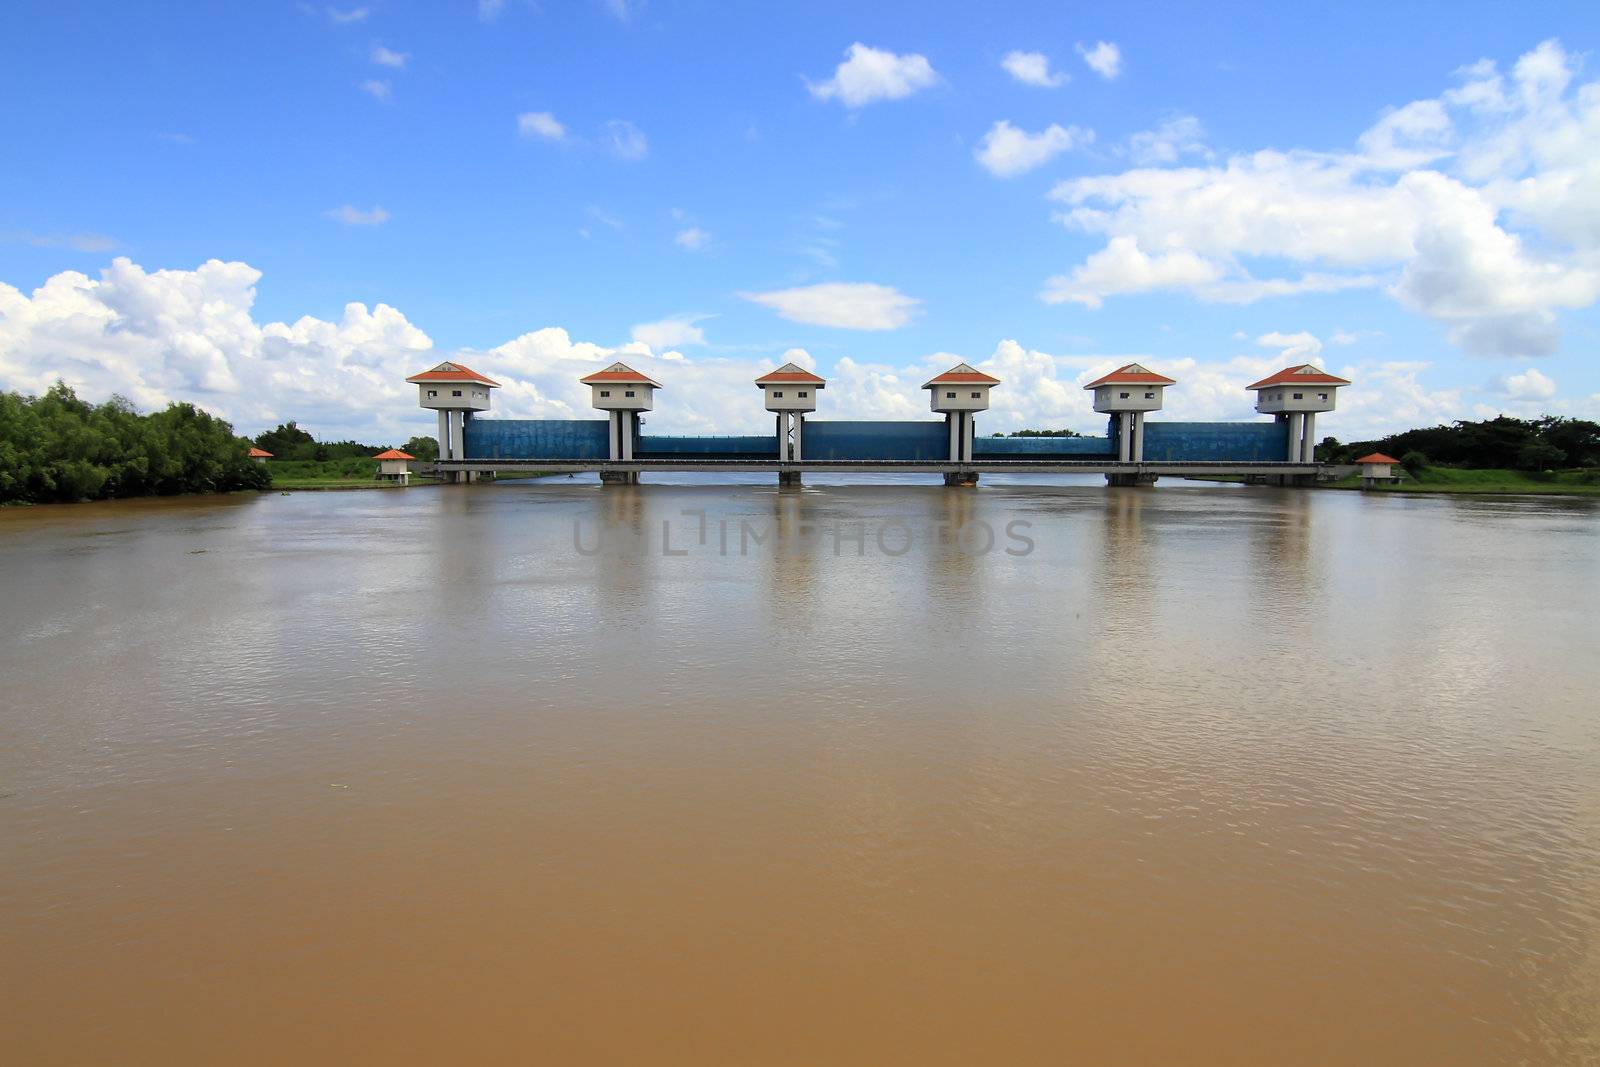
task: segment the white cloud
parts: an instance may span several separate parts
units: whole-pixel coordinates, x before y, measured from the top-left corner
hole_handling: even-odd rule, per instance
[[[1135,133],[1129,137],[1128,153],[1134,162],[1143,165],[1175,162],[1183,155],[1197,155],[1210,158],[1212,154],[1204,143],[1204,130],[1199,120],[1193,116],[1184,115],[1173,117],[1154,130]]]
[[[478,0],[477,11],[480,21],[491,22],[497,19],[503,11],[505,4],[505,0]]]
[[[1289,362],[1316,362],[1323,347],[1321,341],[1313,334],[1303,331],[1292,334],[1286,334],[1274,331],[1258,337],[1256,342],[1259,346],[1278,349],[1282,359]]]
[[[518,115],[518,129],[520,136],[525,138],[538,137],[558,141],[565,140],[567,133],[566,128],[550,112],[529,112]]]
[[[919,54],[898,55],[892,52],[873,48],[857,42],[847,50],[847,59],[838,66],[832,78],[822,83],[807,83],[812,96],[822,100],[837,99],[848,108],[858,108],[875,101],[901,99],[938,84],[938,76],[925,57]]]
[[[369,7],[359,7],[347,10],[338,9],[330,6],[325,9],[330,20],[337,24],[351,24],[361,22],[367,19],[371,12]]]
[[[675,243],[684,248],[691,251],[697,251],[705,247],[711,241],[711,235],[699,227],[689,227],[678,232],[674,239]]]
[[[1104,249],[1093,254],[1069,276],[1057,276],[1048,280],[1041,295],[1047,303],[1075,302],[1091,309],[1099,308],[1107,296],[1148,291],[1153,289],[1189,287],[1216,281],[1222,274],[1221,268],[1194,253],[1182,250],[1151,256],[1142,251],[1132,236],[1113,237]]]
[[[615,119],[607,122],[604,129],[604,135],[607,146],[614,156],[625,161],[635,161],[643,159],[648,153],[648,143],[644,134],[635,125],[625,120]]]
[[[823,283],[814,285],[759,293],[740,293],[741,298],[769,307],[787,320],[817,325],[866,330],[891,330],[907,324],[920,306],[921,300],[904,295],[893,287],[870,283]]]
[[[392,87],[390,81],[378,79],[370,79],[360,83],[360,89],[380,102],[388,102],[392,96]]]
[[[631,335],[633,340],[647,345],[654,350],[670,349],[683,346],[697,346],[706,344],[703,329],[695,324],[706,316],[680,316],[634,326]]]
[[[390,216],[388,212],[380,206],[375,206],[369,210],[363,211],[348,203],[337,208],[325,212],[326,217],[350,226],[375,226],[386,222]]]
[[[1063,152],[1093,142],[1094,132],[1074,126],[1067,128],[1054,124],[1036,134],[1014,127],[1005,119],[995,123],[983,138],[974,154],[981,165],[998,177],[1012,177],[1038,167]]]
[[[1117,78],[1121,72],[1122,59],[1119,47],[1114,43],[1099,41],[1091,49],[1080,43],[1076,46],[1078,52],[1088,66],[1103,78],[1109,80]]]
[[[0,243],[13,241],[43,248],[65,247],[80,252],[94,253],[110,251],[119,248],[121,243],[114,238],[101,234],[93,233],[51,234],[20,233],[0,235]]]
[[[176,400],[191,400],[253,432],[295,417],[332,437],[358,432],[397,442],[417,432],[402,405],[416,400],[402,378],[429,364],[430,339],[390,306],[349,303],[336,323],[305,317],[291,323],[257,324],[250,314],[260,273],[244,263],[210,260],[194,270],[147,271],[120,257],[96,279],[78,272],[60,272],[28,295],[0,282],[0,384],[7,388],[40,393],[58,377],[96,401],[120,392],[148,411]]]
[[[370,54],[370,59],[372,63],[397,69],[403,69],[409,60],[411,54],[394,51],[380,44],[373,44]]]
[[[1547,401],[1556,395],[1556,385],[1554,381],[1535,368],[1530,367],[1523,372],[1501,377],[1492,384],[1493,389],[1513,401]]]
[[[1018,50],[1007,53],[1001,60],[1001,66],[1018,82],[1038,87],[1049,88],[1059,87],[1068,81],[1069,77],[1065,72],[1050,72],[1048,57],[1041,52],[1027,52]]]
[[[606,8],[618,21],[625,23],[629,22],[637,12],[644,7],[645,0],[603,0]]]
[[[405,377],[444,359],[457,359],[498,380],[493,418],[594,418],[588,391],[576,379],[614,360],[623,359],[667,386],[649,418],[651,432],[763,432],[771,429],[752,379],[786,360],[815,369],[816,361],[802,349],[742,359],[688,359],[673,346],[700,343],[694,318],[680,317],[638,327],[629,343],[612,347],[576,340],[558,326],[534,330],[487,350],[437,350],[429,337],[392,306],[349,303],[334,322],[305,316],[292,322],[257,322],[252,314],[260,273],[245,263],[209,261],[192,270],[148,271],[121,257],[96,278],[74,271],[59,273],[28,294],[0,282],[0,388],[40,393],[59,377],[93,401],[121,393],[146,410],[187,399],[234,422],[240,432],[253,433],[293,417],[323,438],[395,443],[434,430],[431,414],[420,410]],[[1246,384],[1284,365],[1280,352],[1254,353],[1206,362],[1136,352],[1056,356],[1003,339],[986,359],[936,352],[899,364],[837,360],[822,400],[821,418],[929,418],[921,382],[963,358],[1002,379],[980,431],[1053,426],[1103,433],[1106,418],[1092,412],[1082,384],[1117,365],[1136,360],[1179,380],[1167,396],[1164,418],[1201,421],[1256,418]],[[1355,383],[1340,396],[1340,409],[1318,425],[1348,441],[1461,416],[1461,393],[1431,388],[1421,381],[1428,364],[1396,362],[1329,367]],[[1533,396],[1554,387],[1533,369],[1507,379],[1507,395]]]
[[[1465,83],[1433,100],[1414,101],[1379,117],[1350,153],[1265,149],[1206,166],[1151,166],[1063,182],[1052,191],[1063,225],[1107,237],[1106,249],[1090,256],[1063,285],[1054,278],[1044,292],[1087,304],[1108,296],[1163,288],[1186,290],[1201,299],[1242,302],[1289,293],[1322,292],[1381,284],[1402,305],[1444,325],[1454,343],[1470,354],[1524,358],[1549,354],[1559,345],[1558,311],[1591,306],[1600,296],[1600,155],[1592,149],[1600,132],[1600,82],[1574,86],[1575,61],[1552,41],[1520,58],[1508,80],[1486,61],[1465,70]],[[1135,267],[1145,260],[1172,263],[1170,271],[1097,271],[1106,259]],[[1139,144],[1155,163],[1167,157],[1160,137]]]

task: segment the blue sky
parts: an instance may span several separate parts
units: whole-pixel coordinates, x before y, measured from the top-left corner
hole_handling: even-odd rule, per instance
[[[1097,371],[1134,358],[1179,377],[1170,417],[1250,417],[1246,384],[1257,372],[1311,359],[1357,380],[1326,431],[1346,437],[1496,411],[1600,414],[1600,91],[1598,5],[1401,5],[1221,5],[719,4],[665,1],[450,4],[13,5],[0,51],[7,166],[0,166],[0,386],[35,391],[60,375],[94,397],[120,391],[143,405],[192,398],[251,431],[294,416],[322,434],[404,437],[427,427],[398,378],[453,356],[505,382],[497,407],[505,415],[583,416],[576,376],[611,357],[649,364],[667,383],[656,428],[739,430],[764,423],[750,377],[791,357],[831,378],[823,415],[914,417],[925,373],[964,358],[1006,379],[988,426],[1096,425],[1078,386]]]

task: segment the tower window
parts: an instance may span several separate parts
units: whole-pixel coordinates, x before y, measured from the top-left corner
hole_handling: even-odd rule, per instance
[[[1293,393],[1293,400],[1303,400],[1305,395],[1301,393]]]
[[[452,397],[461,397],[463,394],[462,390],[452,390]]]
[[[774,391],[771,395],[775,398],[783,398],[783,391]]]
[[[1156,394],[1152,391],[1144,394],[1144,399],[1154,399]]]
[[[426,395],[430,398],[436,398],[438,394],[437,395],[437,390],[428,390]]]
[[[981,399],[982,395],[980,391],[975,391],[971,393],[971,399]]]
[[[625,397],[631,398],[635,396],[635,390],[625,390]]]
[[[600,390],[598,395],[602,398],[608,398],[612,395],[610,390]]]
[[[801,390],[797,392],[798,398],[808,398],[809,392],[805,390]]]
[[[1126,392],[1119,392],[1119,399],[1126,399],[1130,397],[1130,393]]]
[[[1320,400],[1324,401],[1328,400],[1328,393],[1319,393],[1318,395]]]
[[[946,392],[946,399],[956,399],[956,393],[954,392]]]

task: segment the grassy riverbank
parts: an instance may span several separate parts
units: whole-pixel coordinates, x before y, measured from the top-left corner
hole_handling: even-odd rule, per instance
[[[1550,472],[1534,472],[1503,469],[1476,469],[1429,467],[1407,476],[1397,485],[1378,486],[1374,491],[1436,493],[1565,495],[1600,496],[1600,470],[1593,469]],[[1352,475],[1326,485],[1338,489],[1361,489],[1359,475]]]
[[[276,490],[342,490],[399,488],[399,483],[375,478],[377,464],[369,456],[324,460],[268,460],[265,466],[272,476],[272,488]],[[434,479],[413,474],[411,481],[412,486],[437,484]]]

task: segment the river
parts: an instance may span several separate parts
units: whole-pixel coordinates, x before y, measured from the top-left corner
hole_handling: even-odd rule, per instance
[[[974,491],[860,478],[784,492],[760,479],[720,486],[685,477],[633,488],[576,481],[126,502],[0,511],[0,1043],[6,1064],[635,1063],[703,1064],[1578,1063],[1600,1060],[1600,511],[1593,500],[1450,498],[1169,484],[1142,490],[993,478]]]

